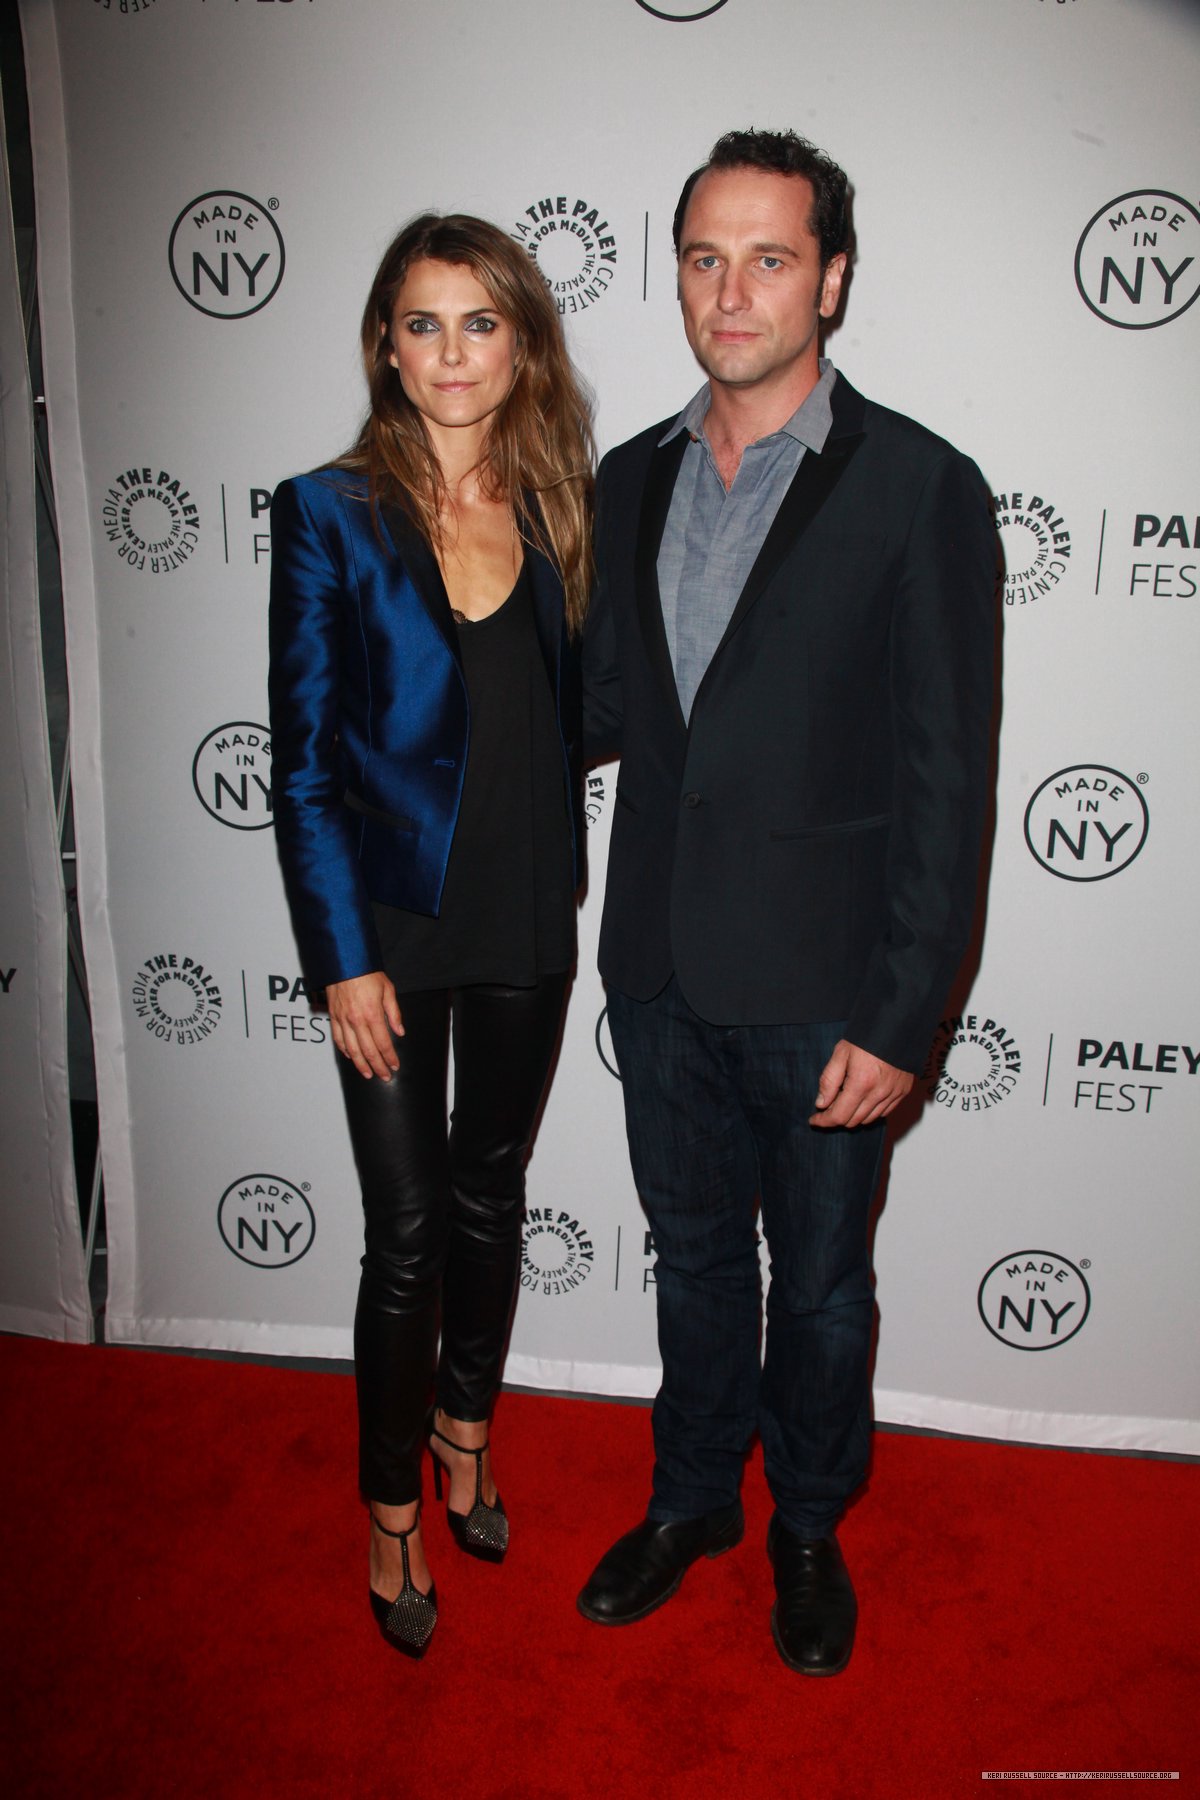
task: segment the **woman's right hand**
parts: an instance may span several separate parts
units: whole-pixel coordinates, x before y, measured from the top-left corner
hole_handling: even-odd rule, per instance
[[[373,1074],[387,1082],[399,1065],[393,1037],[404,1036],[404,1028],[393,982],[381,970],[329,984],[326,993],[334,1041],[339,1052],[346,1056],[365,1079],[371,1079]]]

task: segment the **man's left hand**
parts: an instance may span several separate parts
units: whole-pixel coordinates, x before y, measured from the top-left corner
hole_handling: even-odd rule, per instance
[[[915,1080],[912,1074],[887,1063],[845,1040],[839,1040],[821,1076],[814,1111],[808,1124],[821,1128],[854,1128],[875,1122],[890,1114],[911,1089]]]

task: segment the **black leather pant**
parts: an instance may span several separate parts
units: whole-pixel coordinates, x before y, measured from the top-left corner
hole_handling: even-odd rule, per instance
[[[389,1082],[364,1079],[345,1058],[340,1063],[351,1138],[362,1187],[366,1244],[354,1327],[361,1489],[366,1499],[401,1506],[420,1497],[419,1463],[431,1374],[437,1361],[436,1401],[453,1419],[486,1420],[498,1386],[519,1274],[525,1167],[529,1142],[555,1048],[569,976],[544,976],[535,987],[474,986],[397,994],[406,1034],[395,1042],[400,1067]],[[454,1049],[454,1104],[447,1130],[446,1075],[451,1023]],[[439,1304],[441,1313],[441,1353],[437,1355]]]

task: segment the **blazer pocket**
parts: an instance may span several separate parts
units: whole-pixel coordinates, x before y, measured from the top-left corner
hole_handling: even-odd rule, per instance
[[[786,831],[772,829],[768,835],[772,841],[786,841],[825,836],[832,836],[881,828],[891,823],[891,812],[854,820],[838,822],[826,825],[814,825]]]
[[[634,813],[638,813],[640,809],[632,801],[624,791],[618,786],[615,794],[616,802]]]
[[[415,834],[418,828],[415,820],[406,816],[392,813],[376,807],[347,789],[342,797],[348,809],[366,818],[389,827],[398,832]]]

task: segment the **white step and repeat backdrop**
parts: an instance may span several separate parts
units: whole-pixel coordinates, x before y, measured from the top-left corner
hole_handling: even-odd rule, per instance
[[[349,1351],[360,1217],[325,1021],[305,996],[273,853],[266,701],[267,506],[275,483],[344,446],[359,417],[356,323],[375,260],[399,222],[426,206],[482,212],[526,244],[559,298],[574,356],[596,390],[602,447],[677,409],[698,383],[678,321],[668,227],[681,180],[730,126],[796,126],[843,161],[855,183],[858,262],[832,356],[864,392],[924,420],[977,457],[993,490],[1009,575],[1003,596],[1004,696],[987,929],[932,1052],[918,1111],[896,1143],[877,1241],[881,1319],[875,1397],[881,1418],[1056,1442],[1200,1450],[1193,1338],[1200,1007],[1193,939],[1198,876],[1193,710],[1200,522],[1194,410],[1200,250],[1195,112],[1200,46],[1195,9],[1147,0],[846,0],[836,7],[799,0],[439,0],[22,0],[33,104],[52,429],[66,554],[88,959],[94,982],[110,1225],[112,1340],[344,1355]],[[652,1255],[625,1161],[621,1108],[593,965],[614,770],[589,779],[591,878],[565,1044],[531,1169],[523,1287],[507,1374],[516,1381],[639,1395],[656,1387]]]

